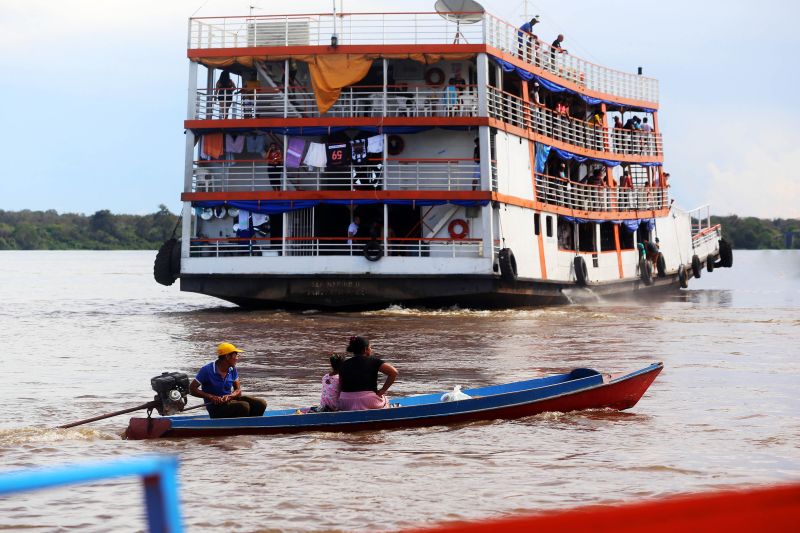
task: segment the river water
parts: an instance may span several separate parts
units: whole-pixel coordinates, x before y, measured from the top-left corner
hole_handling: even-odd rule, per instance
[[[500,311],[390,309],[361,313],[246,312],[214,299],[159,286],[152,279],[152,252],[0,252],[0,326],[4,374],[0,391],[6,404],[0,426],[2,470],[159,453],[179,455],[182,513],[189,531],[314,531],[389,530],[459,519],[475,519],[601,503],[633,501],[681,493],[800,480],[800,349],[800,253],[785,251],[736,252],[734,269],[719,269],[691,280],[690,289],[653,301],[599,301],[591,305]],[[139,404],[152,398],[148,379],[166,370],[190,373],[212,359],[217,342],[230,341],[246,350],[239,369],[246,392],[266,398],[272,408],[314,405],[330,351],[342,351],[350,334],[372,337],[377,354],[401,370],[392,394],[401,395],[504,382],[586,366],[610,372],[636,369],[663,360],[665,369],[639,404],[627,413],[598,411],[446,427],[349,434],[227,437],[177,441],[121,441],[128,415],[69,430],[54,430],[52,426]],[[122,480],[0,497],[0,529],[109,531],[135,531],[144,528],[144,508],[138,480]]]

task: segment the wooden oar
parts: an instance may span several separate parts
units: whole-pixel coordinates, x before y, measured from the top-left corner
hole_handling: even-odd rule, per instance
[[[155,401],[151,401],[144,404],[134,407],[109,413],[82,420],[59,426],[58,429],[64,429],[86,424],[92,422],[128,413],[139,410],[154,408],[159,404]],[[182,411],[186,411],[206,406],[204,404],[199,404],[194,406],[182,409]]]

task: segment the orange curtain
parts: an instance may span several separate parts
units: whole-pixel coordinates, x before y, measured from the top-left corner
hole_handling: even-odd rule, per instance
[[[298,56],[294,58],[307,63],[311,76],[311,80],[320,114],[326,113],[338,99],[342,88],[355,84],[366,76],[374,60],[362,54],[332,54],[330,55],[315,55]]]

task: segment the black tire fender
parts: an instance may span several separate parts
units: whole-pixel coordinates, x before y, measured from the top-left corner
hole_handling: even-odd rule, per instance
[[[158,283],[167,286],[171,286],[178,278],[180,274],[180,255],[181,251],[180,240],[172,238],[163,243],[158,252],[155,259],[153,268],[154,278]]]
[[[368,261],[374,262],[378,261],[383,255],[383,248],[381,244],[377,241],[372,240],[366,243],[363,248],[363,254]]]
[[[680,265],[678,269],[678,280],[680,287],[685,289],[688,288],[688,275],[686,269],[684,265]]]
[[[728,241],[724,239],[720,239],[719,244],[719,253],[721,266],[725,268],[731,268],[733,264],[733,257],[732,246]]]
[[[713,272],[715,267],[715,261],[713,256],[709,255],[706,259],[706,268],[709,273]]]
[[[647,286],[652,285],[653,281],[652,276],[652,267],[651,263],[645,257],[640,258],[639,265],[639,273],[641,281]]]
[[[659,251],[656,262],[657,274],[659,278],[666,278],[666,262],[663,254]]]
[[[691,263],[693,276],[700,279],[702,271],[702,264],[700,260],[698,255],[694,254],[692,258]]]
[[[574,258],[573,262],[576,279],[577,284],[581,286],[587,286],[588,282],[588,270],[585,261],[583,257],[578,255]]]
[[[512,250],[508,248],[502,248],[498,254],[498,260],[502,279],[509,281],[516,281],[518,273],[516,260]]]

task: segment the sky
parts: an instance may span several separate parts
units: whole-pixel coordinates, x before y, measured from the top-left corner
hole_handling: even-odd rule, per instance
[[[1,115],[0,144],[7,150],[0,171],[0,209],[91,213],[106,208],[115,213],[141,214],[155,212],[161,203],[178,213],[183,180],[184,138],[189,64],[186,54],[188,17],[246,15],[253,4],[255,14],[331,12],[331,1],[236,0],[0,0],[0,94],[5,107]],[[527,2],[528,15],[540,14],[539,37],[550,42],[559,32],[565,35],[564,47],[573,54],[608,67],[633,72],[641,65],[645,74],[660,80],[659,123],[664,137],[665,164],[677,205],[689,209],[710,203],[712,214],[774,218],[800,217],[800,110],[795,97],[800,79],[800,3],[792,0],[731,1],[647,0],[539,0]],[[348,12],[433,11],[434,0],[340,0]],[[525,21],[526,3],[513,0],[483,0],[485,9],[515,25]]]

